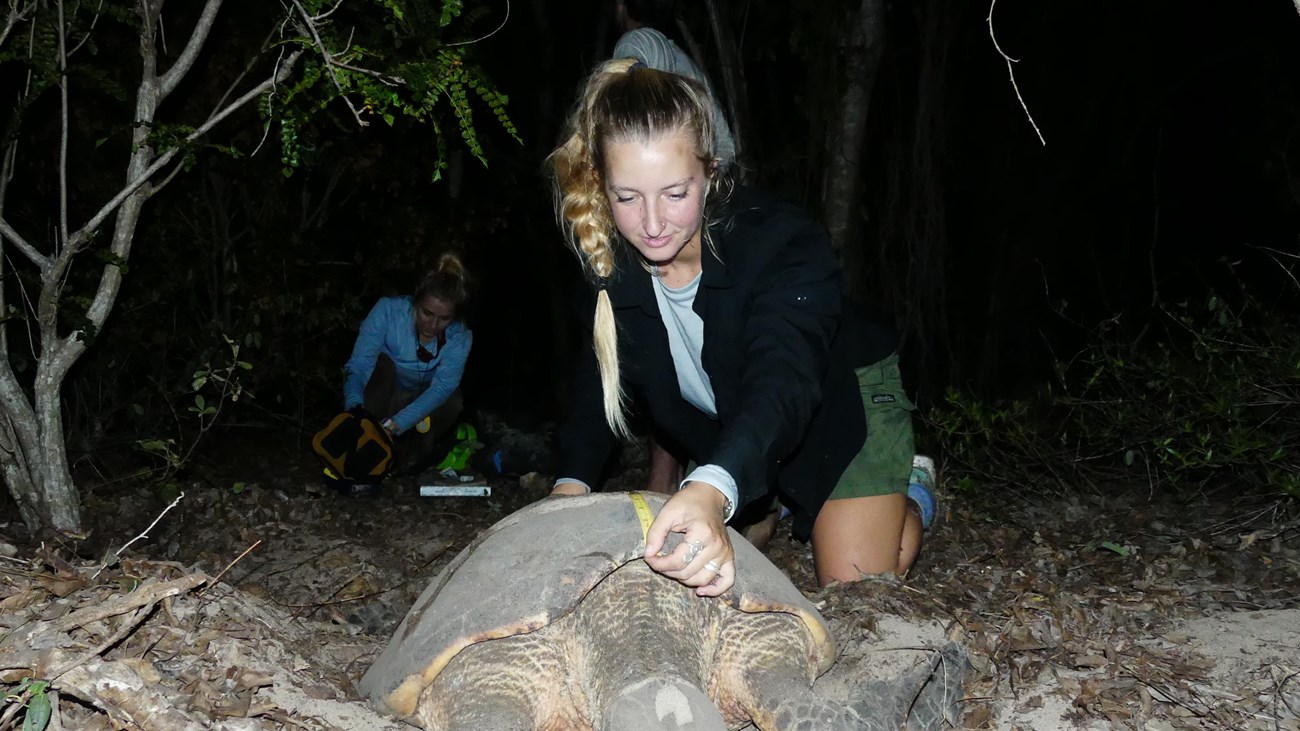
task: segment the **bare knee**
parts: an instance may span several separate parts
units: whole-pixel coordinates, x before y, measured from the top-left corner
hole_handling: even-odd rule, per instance
[[[905,572],[915,558],[916,550],[910,547],[905,552],[904,539],[907,517],[906,498],[901,493],[869,497],[828,500],[819,513],[813,528],[814,561],[819,583],[823,586],[832,582],[855,582],[872,575]]]

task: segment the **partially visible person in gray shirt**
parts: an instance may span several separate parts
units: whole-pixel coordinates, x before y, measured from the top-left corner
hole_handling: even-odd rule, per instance
[[[704,73],[692,58],[656,27],[672,21],[671,0],[616,0],[617,21],[624,32],[616,44],[612,58],[636,58],[649,67],[691,78],[707,88],[713,101],[715,144],[720,166],[725,171],[735,162],[735,141],[716,94]]]

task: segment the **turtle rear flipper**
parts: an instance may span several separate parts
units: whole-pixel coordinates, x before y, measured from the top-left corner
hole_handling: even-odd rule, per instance
[[[955,727],[960,714],[958,704],[962,694],[962,683],[969,663],[964,649],[955,643],[949,643],[944,649],[933,651],[928,660],[900,677],[872,682],[861,687],[852,706],[862,714],[874,713],[877,717],[888,718],[895,728],[905,727],[922,731]]]
[[[821,696],[789,666],[760,670],[749,674],[747,680],[752,701],[751,717],[761,731],[789,731],[812,728],[821,731],[895,731],[902,728],[918,731],[928,731],[956,727],[957,707],[967,663],[964,652],[956,643],[932,654],[929,660],[900,677],[863,684],[849,701]]]
[[[849,697],[834,697],[813,689],[813,681],[820,672],[817,653],[812,651],[813,635],[789,630],[802,621],[793,613],[770,612],[731,622],[724,630],[717,663],[720,695],[739,704],[738,715],[748,716],[761,731],[798,731],[811,728],[820,731],[895,731],[901,728],[921,730],[946,728],[954,715],[966,664],[962,649],[954,644],[930,654],[919,666],[901,676],[859,685]],[[806,658],[805,663],[779,662],[779,658]]]
[[[821,670],[821,658],[814,648],[815,638],[802,630],[804,620],[794,612],[771,611],[735,617],[723,631],[716,663],[715,686],[719,695],[733,705],[733,714],[750,720],[762,731],[801,731],[808,728],[823,731],[874,731],[887,728],[869,725],[855,707],[842,701],[820,697],[812,688],[812,683]],[[802,662],[781,661],[789,658],[803,658]]]

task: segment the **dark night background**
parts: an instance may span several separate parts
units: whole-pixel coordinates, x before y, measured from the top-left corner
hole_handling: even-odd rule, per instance
[[[1297,284],[1281,266],[1295,263],[1299,225],[1290,159],[1297,157],[1300,16],[1287,0],[1239,2],[998,2],[993,16],[998,41],[1014,63],[1015,82],[1047,144],[1040,144],[989,35],[987,4],[918,0],[887,4],[881,62],[871,96],[853,246],[859,263],[845,274],[864,299],[892,316],[904,332],[905,377],[923,405],[936,404],[950,387],[993,400],[1037,393],[1057,374],[1055,364],[1089,347],[1102,324],[1111,345],[1137,342],[1169,324],[1165,311],[1182,302],[1252,299],[1254,317],[1294,329]],[[190,170],[147,205],[121,299],[107,325],[68,383],[68,424],[75,451],[101,454],[140,436],[175,429],[168,402],[182,400],[195,365],[219,355],[222,332],[243,343],[254,399],[226,415],[229,435],[289,430],[308,435],[338,406],[342,367],[360,319],[379,295],[408,290],[443,247],[463,250],[480,286],[469,316],[477,338],[465,384],[469,405],[529,429],[559,415],[573,331],[565,308],[580,278],[556,231],[542,164],[581,78],[609,53],[617,36],[606,1],[511,3],[508,23],[474,48],[477,60],[505,94],[523,144],[510,139],[486,113],[475,118],[490,165],[454,150],[446,180],[430,181],[435,149],[432,130],[409,123],[355,130],[342,108],[319,125],[300,168],[284,177],[273,138],[259,148],[262,128],[251,112],[222,126],[212,140],[256,155],[239,159],[204,151]],[[839,44],[857,3],[764,3],[726,2],[743,64],[750,118],[742,127],[751,179],[821,214],[828,128],[845,81]],[[200,70],[167,111],[208,107],[239,69],[238,49],[260,42],[257,20],[279,8],[229,2]],[[6,216],[23,231],[49,229],[55,180],[41,171],[52,156],[24,157],[27,186],[11,192]],[[109,191],[121,179],[115,151],[84,142],[72,154],[81,192]],[[120,101],[87,93],[75,125],[91,140],[122,134]],[[683,3],[681,19],[702,48],[716,86],[721,72],[703,3]],[[488,31],[501,21],[505,3],[475,4],[484,13],[471,28]],[[134,49],[127,38],[103,46],[125,60],[115,71],[131,79]],[[30,114],[53,114],[52,96]]]

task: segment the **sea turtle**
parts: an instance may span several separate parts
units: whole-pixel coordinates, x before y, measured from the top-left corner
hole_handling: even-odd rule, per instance
[[[928,727],[950,710],[960,680],[916,704],[942,654],[887,693],[878,687],[848,703],[819,697],[810,686],[835,660],[834,641],[822,616],[778,568],[737,534],[731,534],[738,569],[735,587],[720,598],[700,598],[693,590],[650,570],[642,559],[648,522],[666,498],[648,493],[604,493],[578,497],[550,497],[502,519],[457,556],[420,596],[358,686],[376,707],[431,731],[542,729],[596,729],[606,731],[738,729],[751,722],[762,730],[864,731]],[[932,720],[917,724],[920,705]]]

